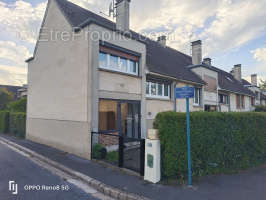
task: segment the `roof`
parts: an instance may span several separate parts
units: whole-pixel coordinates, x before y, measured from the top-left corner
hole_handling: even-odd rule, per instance
[[[177,79],[192,82],[202,84],[206,83],[197,75],[185,66],[192,65],[192,58],[189,56],[169,47],[164,47],[157,42],[150,39],[144,36],[133,31],[130,31],[130,35],[129,33],[128,36],[145,44],[147,49],[147,53],[146,60],[147,66],[150,72],[158,73],[164,75]],[[55,0],[59,7],[62,12],[72,26],[73,28],[77,28],[81,29],[91,23],[95,23],[96,24],[112,30],[117,32],[115,23],[90,11],[80,7],[68,1],[64,0]]]
[[[213,66],[205,65],[207,64],[203,64],[201,65],[194,65],[190,67],[191,69],[199,67],[203,67],[209,69],[218,73],[218,82],[220,90],[229,91],[234,93],[243,94],[249,96],[255,96],[255,94],[251,91],[248,88],[244,87],[243,83],[235,79],[233,75],[232,74],[220,69]]]
[[[252,86],[252,84],[246,80],[244,79],[242,79],[242,84],[245,86]]]

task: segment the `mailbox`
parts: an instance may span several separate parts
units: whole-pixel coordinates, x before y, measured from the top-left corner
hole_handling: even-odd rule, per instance
[[[161,158],[160,154],[161,154],[160,144],[160,140],[156,138],[159,138],[157,137],[152,137],[157,139],[146,139],[145,142],[145,171],[144,180],[146,180],[150,182],[155,183],[159,182],[161,178],[161,165],[160,167],[161,162]],[[149,129],[150,132],[154,132],[154,130],[150,131]]]

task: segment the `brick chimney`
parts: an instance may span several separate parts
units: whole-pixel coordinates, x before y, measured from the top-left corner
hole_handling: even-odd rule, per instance
[[[157,41],[163,46],[165,47],[166,45],[166,36],[163,35],[163,36],[158,37]]]
[[[211,58],[204,58],[203,60],[203,64],[205,64],[209,66],[211,66],[212,65],[211,60]]]
[[[257,86],[257,74],[252,74],[251,77],[251,81],[252,85],[253,85]]]
[[[116,0],[116,29],[121,31],[128,32],[130,30],[129,27],[130,9],[130,1],[132,0]]]
[[[202,42],[201,40],[197,40],[197,41],[192,42],[192,61],[193,65],[198,65],[202,64]]]
[[[234,65],[233,74],[236,80],[240,81],[241,83],[242,79],[242,72],[241,68],[242,70],[241,64],[236,64],[238,65]]]

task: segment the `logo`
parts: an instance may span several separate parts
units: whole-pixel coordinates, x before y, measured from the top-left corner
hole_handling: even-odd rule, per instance
[[[14,182],[16,181],[9,181],[9,191],[13,192],[11,193],[15,195],[18,194],[18,185]]]

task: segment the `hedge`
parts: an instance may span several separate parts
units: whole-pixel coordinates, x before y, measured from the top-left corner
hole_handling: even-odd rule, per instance
[[[257,166],[266,162],[266,113],[258,113],[254,112],[246,113],[226,113],[216,112],[212,113],[206,112],[196,112],[191,114],[191,145],[192,167],[192,175],[196,177],[211,174],[235,172],[239,170]],[[186,113],[163,112],[157,115],[154,124],[155,128],[159,129],[159,133],[162,147],[162,176],[167,177],[181,178],[187,176],[187,148],[186,125]]]
[[[263,105],[259,106],[256,106],[255,108],[255,112],[266,112],[266,106],[261,106]]]
[[[12,113],[11,111],[9,118],[9,132],[15,135],[16,136],[23,138],[25,138],[26,128],[26,114],[24,113]]]
[[[9,121],[9,112],[5,111],[1,111],[0,114],[0,133],[7,133],[9,129],[9,125],[8,127]]]

